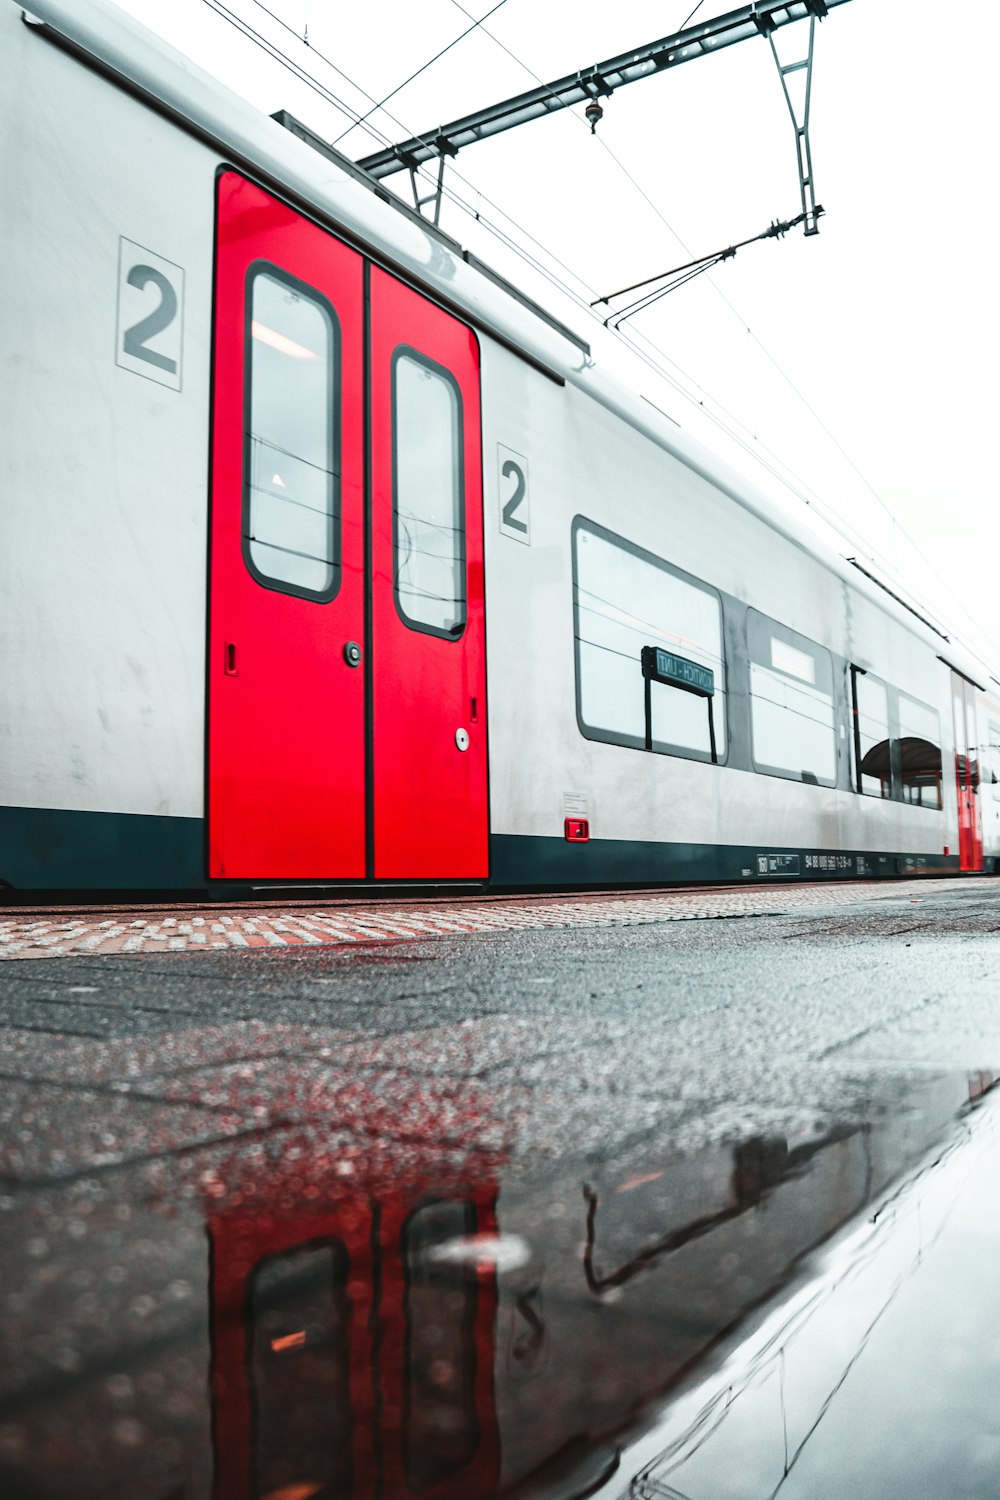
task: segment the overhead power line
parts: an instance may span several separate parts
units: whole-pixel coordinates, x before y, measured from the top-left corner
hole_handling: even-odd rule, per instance
[[[372,106],[368,111],[339,135],[331,144],[336,146],[355,129],[365,124],[372,114],[381,109],[404,88],[413,81],[470,34],[482,26],[484,21],[501,9],[508,0],[500,0],[479,19],[472,18],[472,24],[413,72],[380,101]]]

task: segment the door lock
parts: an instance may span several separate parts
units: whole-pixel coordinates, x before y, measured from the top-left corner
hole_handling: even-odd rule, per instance
[[[469,735],[467,731],[464,727],[460,727],[455,734],[455,742],[459,751],[465,751],[469,748],[470,740]]]
[[[360,665],[362,658],[362,652],[360,646],[355,641],[350,641],[345,644],[343,651],[344,658],[348,666],[354,668]]]

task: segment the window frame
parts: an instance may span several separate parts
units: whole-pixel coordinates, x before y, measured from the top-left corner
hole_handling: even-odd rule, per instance
[[[750,763],[756,773],[835,790],[840,784],[839,777],[840,757],[838,727],[838,685],[833,653],[826,647],[752,606],[747,606],[744,631]],[[769,661],[757,660],[751,641],[757,633],[757,621],[765,628],[768,638],[775,638],[808,655],[818,664],[824,661],[828,669],[829,694],[832,716],[830,732],[833,755],[833,775],[828,778],[812,773],[779,767],[757,760],[754,731],[754,701],[752,668],[756,666],[791,682],[798,682],[818,690],[819,682],[807,683],[793,674],[783,672]]]
[[[990,716],[987,709],[987,731],[990,753],[991,785],[992,799],[1000,802],[1000,756],[1000,723]]]
[[[902,800],[897,794],[900,777],[898,762],[898,735],[894,732],[898,723],[897,701],[898,695],[897,690],[883,678],[852,662],[850,666],[851,688],[850,710],[853,730],[852,734],[854,758],[852,781],[852,790],[858,795],[872,798],[879,802]],[[890,772],[889,796],[885,797],[863,788],[862,783],[859,715],[856,685],[859,677],[867,677],[885,690]]]
[[[892,693],[892,707],[890,725],[892,732],[893,762],[894,778],[898,777],[898,782],[894,779],[893,798],[902,805],[934,813],[944,813],[945,748],[944,744],[940,709],[917,698],[913,693],[896,688]],[[935,807],[920,801],[914,802],[904,796],[904,781],[902,769],[902,745],[900,699],[904,699],[934,715],[937,722],[937,748],[941,763],[938,785],[939,802]]]
[[[726,618],[725,601],[720,590],[624,537],[577,513],[571,524],[572,589],[575,708],[578,729],[583,738],[593,741],[638,750],[644,753],[686,760],[710,766],[723,766],[729,762],[731,744],[729,663],[726,650]],[[583,530],[712,597],[718,605],[720,657],[724,678],[725,736],[717,736],[716,759],[713,764],[710,751],[699,751],[691,748],[654,742],[651,751],[647,751],[644,736],[634,736],[588,725],[583,715],[580,653],[578,564],[577,537]],[[636,657],[637,693],[643,690],[640,660]]]
[[[330,603],[339,593],[342,581],[342,417],[343,395],[341,326],[334,306],[321,291],[269,261],[260,258],[250,263],[244,278],[244,338],[241,530],[241,551],[247,571],[258,585],[271,591],[321,604]],[[253,284],[260,274],[283,283],[318,306],[328,316],[331,336],[327,394],[328,416],[327,435],[331,465],[333,530],[331,553],[332,578],[329,587],[320,591],[307,589],[261,572],[251,555],[251,509],[252,445],[251,412],[253,357]]]
[[[454,643],[461,641],[468,627],[467,492],[465,470],[465,414],[461,388],[453,372],[410,344],[398,344],[393,350],[390,362],[391,488],[392,516],[393,601],[398,616],[407,629]],[[402,358],[408,358],[444,378],[452,390],[456,404],[454,471],[457,480],[460,541],[458,557],[464,590],[462,629],[454,632],[412,619],[405,610],[399,596],[397,578],[397,560],[399,553],[398,481],[399,477],[396,369]]]
[[[917,808],[923,811],[938,813],[944,812],[945,745],[942,738],[941,713],[937,707],[917,697],[911,692],[900,689],[876,673],[851,662],[851,694],[850,707],[853,729],[853,758],[851,789],[857,795],[871,798],[880,802],[890,801],[901,806]],[[934,715],[937,721],[938,749],[941,756],[941,779],[938,784],[940,800],[937,806],[905,798],[902,766],[900,702],[901,698]],[[888,798],[879,798],[873,793],[864,791],[861,786],[861,767],[860,741],[855,684],[859,677],[867,677],[880,685],[886,691],[891,773],[890,794]]]

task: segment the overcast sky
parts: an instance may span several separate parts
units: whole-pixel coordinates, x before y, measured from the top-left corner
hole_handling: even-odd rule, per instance
[[[590,338],[598,357],[803,518],[807,507],[773,476],[775,469],[907,582],[914,594],[1000,670],[1000,520],[994,449],[998,424],[995,68],[1000,28],[997,0],[970,0],[943,9],[938,0],[849,0],[817,27],[811,131],[816,194],[826,210],[819,235],[756,244],[625,325],[643,350],[656,346],[669,378],[665,383],[459,205],[446,201],[441,225]],[[761,38],[628,87],[609,99],[595,138],[577,110],[530,124],[463,151],[445,176],[456,193],[541,261],[585,301],[791,218],[800,210],[793,131],[769,47]],[[120,0],[120,5],[267,113],[285,107],[331,141],[494,6],[497,0],[348,4],[324,0]],[[338,142],[353,158],[674,31],[689,17],[695,1],[503,0],[493,14],[370,117]],[[327,91],[304,84],[219,11],[250,25]],[[775,38],[786,60],[805,54],[808,26],[797,24]],[[733,8],[734,0],[704,0],[691,24]],[[824,538],[847,555],[859,547],[827,530]],[[408,195],[403,173],[385,184]]]

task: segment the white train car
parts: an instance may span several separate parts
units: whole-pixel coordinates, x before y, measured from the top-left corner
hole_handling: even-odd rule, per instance
[[[527,886],[875,876],[917,869],[991,870],[1000,852],[1000,697],[986,670],[863,573],[823,551],[648,403],[602,377],[585,343],[299,128],[260,116],[103,0],[0,0],[1,378],[5,426],[0,534],[0,883],[10,892],[238,891],[413,884]]]

